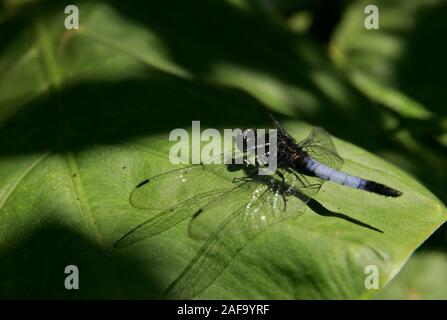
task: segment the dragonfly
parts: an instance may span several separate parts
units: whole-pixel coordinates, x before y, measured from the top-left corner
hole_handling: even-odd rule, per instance
[[[245,162],[239,165],[229,164],[191,165],[159,174],[144,180],[135,187],[130,196],[129,200],[132,206],[139,209],[157,209],[161,211],[128,232],[115,243],[115,248],[123,248],[145,239],[153,237],[190,218],[188,230],[191,237],[206,240],[196,254],[166,291],[164,297],[180,299],[189,299],[197,296],[210,286],[228,266],[240,251],[270,226],[286,220],[298,218],[305,211],[307,202],[317,194],[325,181],[329,181],[349,187],[367,191],[388,197],[398,197],[403,193],[383,184],[340,172],[344,161],[338,154],[330,135],[323,128],[314,127],[308,137],[298,142],[272,117],[276,131],[277,151],[277,169],[274,175],[259,175],[255,164]]]

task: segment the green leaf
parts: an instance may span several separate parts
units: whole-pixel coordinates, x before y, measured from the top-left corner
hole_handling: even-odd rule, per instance
[[[445,253],[439,252],[418,252],[412,257],[399,274],[387,287],[384,291],[377,295],[376,299],[393,299],[420,300],[447,299],[447,290],[445,285],[447,282],[447,276],[445,272],[447,268],[447,258]]]
[[[433,113],[446,114],[442,104],[446,99],[445,91],[442,84],[447,65],[445,61],[445,46],[439,46],[433,38],[433,34],[441,34],[445,32],[445,26],[437,22],[446,14],[447,6],[443,0],[413,0],[405,1],[393,0],[391,1],[374,1],[379,11],[379,29],[368,30],[364,26],[364,21],[368,15],[364,13],[365,8],[372,3],[365,1],[357,1],[352,3],[346,11],[341,23],[335,33],[331,46],[332,57],[345,72],[356,87],[372,99],[380,103],[406,118],[424,120],[434,117]]]
[[[175,128],[190,128],[192,120],[201,120],[203,127],[225,128],[262,127],[270,125],[263,116],[265,106],[240,89],[209,84],[200,77],[201,63],[213,63],[184,57],[189,63],[196,62],[195,70],[177,55],[173,64],[171,46],[175,45],[174,31],[145,28],[129,18],[131,9],[124,6],[109,7],[103,4],[87,3],[81,7],[83,26],[78,32],[64,32],[62,8],[52,5],[33,14],[28,26],[4,43],[0,63],[0,217],[0,296],[6,298],[158,298],[172,284],[204,243],[188,236],[189,220],[181,223],[152,237],[121,250],[114,249],[113,244],[131,229],[159,213],[159,201],[146,209],[136,209],[129,202],[130,193],[142,180],[173,168],[168,159],[169,148],[168,133]],[[390,185],[404,192],[401,198],[391,199],[327,183],[300,217],[273,225],[245,246],[198,298],[366,298],[375,292],[364,288],[365,266],[373,264],[380,269],[380,289],[397,273],[411,254],[447,217],[445,207],[427,189],[399,169],[349,143],[336,139],[334,144],[345,161],[344,171]],[[77,265],[80,271],[80,290],[66,290],[63,285],[66,265]],[[312,127],[302,122],[292,121],[284,125],[298,141],[306,136]],[[318,82],[337,97],[337,78],[324,71],[316,74]],[[191,187],[213,190],[229,185],[216,178],[205,185]],[[180,196],[167,186],[164,201]],[[23,61],[5,73],[13,56]],[[237,53],[232,57],[213,56],[216,61],[237,57]],[[231,7],[223,6],[232,14]],[[207,57],[217,52],[207,52]]]

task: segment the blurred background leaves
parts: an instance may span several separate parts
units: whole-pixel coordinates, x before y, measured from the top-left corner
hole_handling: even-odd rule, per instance
[[[137,102],[147,80],[155,86],[151,94],[153,101],[163,101],[170,98],[169,90],[160,88],[166,85],[195,96],[197,85],[202,93],[191,104],[206,100],[224,109],[229,105],[248,118],[253,115],[245,107],[262,105],[271,110],[293,118],[324,127],[337,136],[376,154],[402,168],[416,177],[445,203],[447,199],[447,118],[445,81],[447,44],[441,39],[446,30],[447,2],[440,0],[337,1],[311,0],[209,0],[131,1],[79,1],[81,30],[68,32],[63,27],[65,1],[3,0],[0,18],[0,124],[5,123],[9,130],[22,131],[28,127],[20,112],[24,108],[32,108],[61,87],[74,88],[71,111],[73,120],[85,121],[88,107],[80,108],[83,96],[90,96],[92,91],[98,91],[97,104],[107,100],[109,86],[105,87],[101,83],[112,84],[113,91],[134,94]],[[447,298],[447,285],[445,277],[447,254],[447,230],[444,225],[416,252],[406,267],[378,298]],[[106,110],[95,120],[115,124],[115,136],[124,139],[123,135],[139,135],[147,123],[132,123],[135,132],[120,133],[119,127],[134,119],[114,118]],[[380,11],[380,30],[366,30],[363,26],[365,5],[376,4]],[[55,120],[47,119],[50,125],[37,132],[28,129],[27,135],[41,134],[45,145],[26,146],[32,150],[41,150],[55,143],[51,133],[57,126]],[[100,143],[111,139],[112,128],[102,135],[93,131]],[[181,109],[176,110],[178,123],[171,122],[172,127],[183,125]],[[19,147],[0,151],[11,154],[23,152]],[[151,129],[157,133],[164,125],[161,120]],[[84,147],[90,140],[78,139],[79,148]],[[43,63],[37,51],[45,52]],[[146,112],[136,104],[136,112]],[[160,111],[158,116],[168,116]],[[95,127],[86,123],[85,128]]]

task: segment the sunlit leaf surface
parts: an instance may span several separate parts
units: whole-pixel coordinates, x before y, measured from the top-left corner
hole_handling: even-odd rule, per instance
[[[179,185],[174,183],[159,187],[160,198],[143,209],[134,208],[129,200],[132,190],[143,180],[174,168],[168,161],[169,133],[174,128],[190,128],[192,120],[201,120],[203,127],[226,128],[271,126],[265,114],[267,108],[291,115],[298,111],[322,125],[334,136],[352,137],[352,141],[369,141],[369,134],[376,131],[378,118],[363,102],[368,101],[337,74],[319,49],[310,44],[305,36],[298,36],[229,2],[199,1],[192,7],[185,1],[174,1],[178,11],[147,1],[134,1],[130,6],[121,1],[99,2],[80,2],[81,30],[67,32],[63,27],[65,2],[57,1],[37,2],[2,15],[0,31],[0,263],[0,296],[7,298],[158,298],[175,281],[204,243],[190,236],[188,219],[162,232],[151,230],[153,236],[120,250],[113,248],[114,243],[133,228],[160,212],[160,206],[181,197]],[[398,168],[347,142],[335,138],[335,144],[344,161],[343,171],[390,185],[403,192],[403,197],[392,199],[327,183],[300,216],[271,226],[254,239],[250,239],[222,271],[218,254],[215,262],[218,277],[197,297],[234,299],[243,298],[306,299],[313,298],[366,298],[376,293],[364,287],[365,267],[374,264],[380,269],[381,289],[397,273],[411,254],[447,217],[446,210],[440,201],[422,185]],[[63,287],[66,265],[79,266],[81,290],[67,290]],[[286,127],[298,142],[309,134],[311,126],[301,121],[284,121]],[[196,188],[213,191],[229,186],[224,177],[207,180]],[[368,121],[356,121],[361,116]]]

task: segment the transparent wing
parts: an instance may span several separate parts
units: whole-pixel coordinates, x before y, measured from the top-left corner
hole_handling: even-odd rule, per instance
[[[232,186],[234,179],[243,177],[244,173],[238,170],[231,171],[227,165],[223,164],[214,164],[212,165],[194,165],[166,172],[146,179],[137,185],[131,193],[129,201],[132,206],[139,209],[143,209],[164,210],[189,199],[196,195],[215,189],[227,188]]]
[[[283,175],[284,181],[277,177],[271,176],[258,176],[244,177],[243,182],[236,188],[226,194],[222,197],[206,204],[192,220],[189,226],[189,234],[192,238],[206,240],[223,222],[226,218],[238,209],[241,204],[246,204],[246,209],[244,213],[244,222],[238,229],[241,231],[254,229],[279,222],[290,214],[294,215],[299,212],[303,212],[305,208],[304,204],[310,199],[309,194],[313,194],[313,190],[321,185],[312,186],[306,181],[295,182],[297,178],[293,174],[286,173]],[[299,185],[301,189],[296,189],[293,185]]]
[[[311,199],[289,185],[272,178],[269,182],[258,186],[254,192],[251,200],[245,207],[243,214],[244,222],[242,226],[245,232],[251,232],[255,230],[260,231],[275,224],[291,218],[295,218],[306,210],[305,204]]]
[[[213,165],[193,165],[169,171],[144,180],[135,187],[130,196],[129,200],[132,206],[141,209],[153,209],[162,211],[131,230],[115,243],[115,248],[122,248],[142,240],[156,235],[193,216],[209,202],[224,195],[245,182],[247,171],[241,170],[246,165],[211,164]],[[227,203],[225,209],[229,208]]]
[[[320,162],[337,170],[341,169],[344,160],[338,155],[330,135],[322,128],[318,127],[314,127],[308,137],[296,145],[308,153],[311,157]],[[278,171],[284,176],[284,180],[305,196],[309,197],[316,196],[325,180],[318,178],[304,175],[290,168],[279,168]],[[278,122],[270,115],[277,129],[291,141],[297,143]]]
[[[242,180],[240,184],[225,194],[225,196],[217,198],[207,203],[201,208],[190,222],[188,231],[190,236],[195,239],[205,240],[209,238],[209,237],[226,219],[252,200],[252,195],[258,184],[254,183],[250,178],[245,178],[248,180]]]
[[[203,181],[207,184],[211,183],[215,177],[211,175],[200,165],[194,165],[192,166],[184,167],[166,172],[149,178],[143,181],[136,186],[130,195],[129,201],[132,206],[139,209],[146,209],[163,210],[172,206],[173,204],[180,203],[194,196],[193,191],[189,186]]]
[[[232,172],[227,164],[232,162],[232,158],[235,154],[235,145],[216,156],[206,155],[202,155],[202,164],[183,166],[142,180],[134,189],[130,194],[129,201],[132,206],[139,209],[165,210],[194,196],[219,187],[230,187],[233,179],[243,176],[242,172],[234,170]]]
[[[181,203],[171,208],[161,212],[145,221],[128,232],[114,244],[114,248],[124,248],[132,244],[159,234],[196,214],[204,204],[213,200],[214,199],[221,197],[233,189],[234,188],[228,188],[226,189],[221,189],[203,193],[184,201]]]
[[[180,275],[170,286],[165,293],[165,297],[179,299],[191,299],[200,293],[210,285],[221,273],[228,265],[236,254],[254,237],[250,234],[235,232],[242,222],[243,207],[226,219],[204,245],[202,246],[194,257],[185,268]]]
[[[334,144],[330,135],[327,131],[320,127],[314,127],[308,137],[302,141],[298,143],[298,146],[302,148],[315,160],[319,162],[337,170],[340,170],[343,165],[343,159],[339,156],[337,152]]]
[[[278,168],[278,172],[284,179],[284,183],[290,186],[303,197],[303,200],[306,199],[306,203],[309,199],[308,198],[315,196],[319,191],[324,181],[322,179],[315,177],[307,176],[297,171],[290,168]]]
[[[250,202],[242,205],[224,220],[216,230],[210,235],[208,239],[177,279],[169,287],[165,294],[168,297],[179,299],[189,299],[195,297],[212,284],[219,275],[223,272],[233,259],[245,246],[262,232],[267,227],[289,218],[294,218],[304,211],[305,207],[303,200],[298,197],[292,197],[287,201],[285,205],[279,205],[279,194],[271,190],[269,186],[258,184]]]

